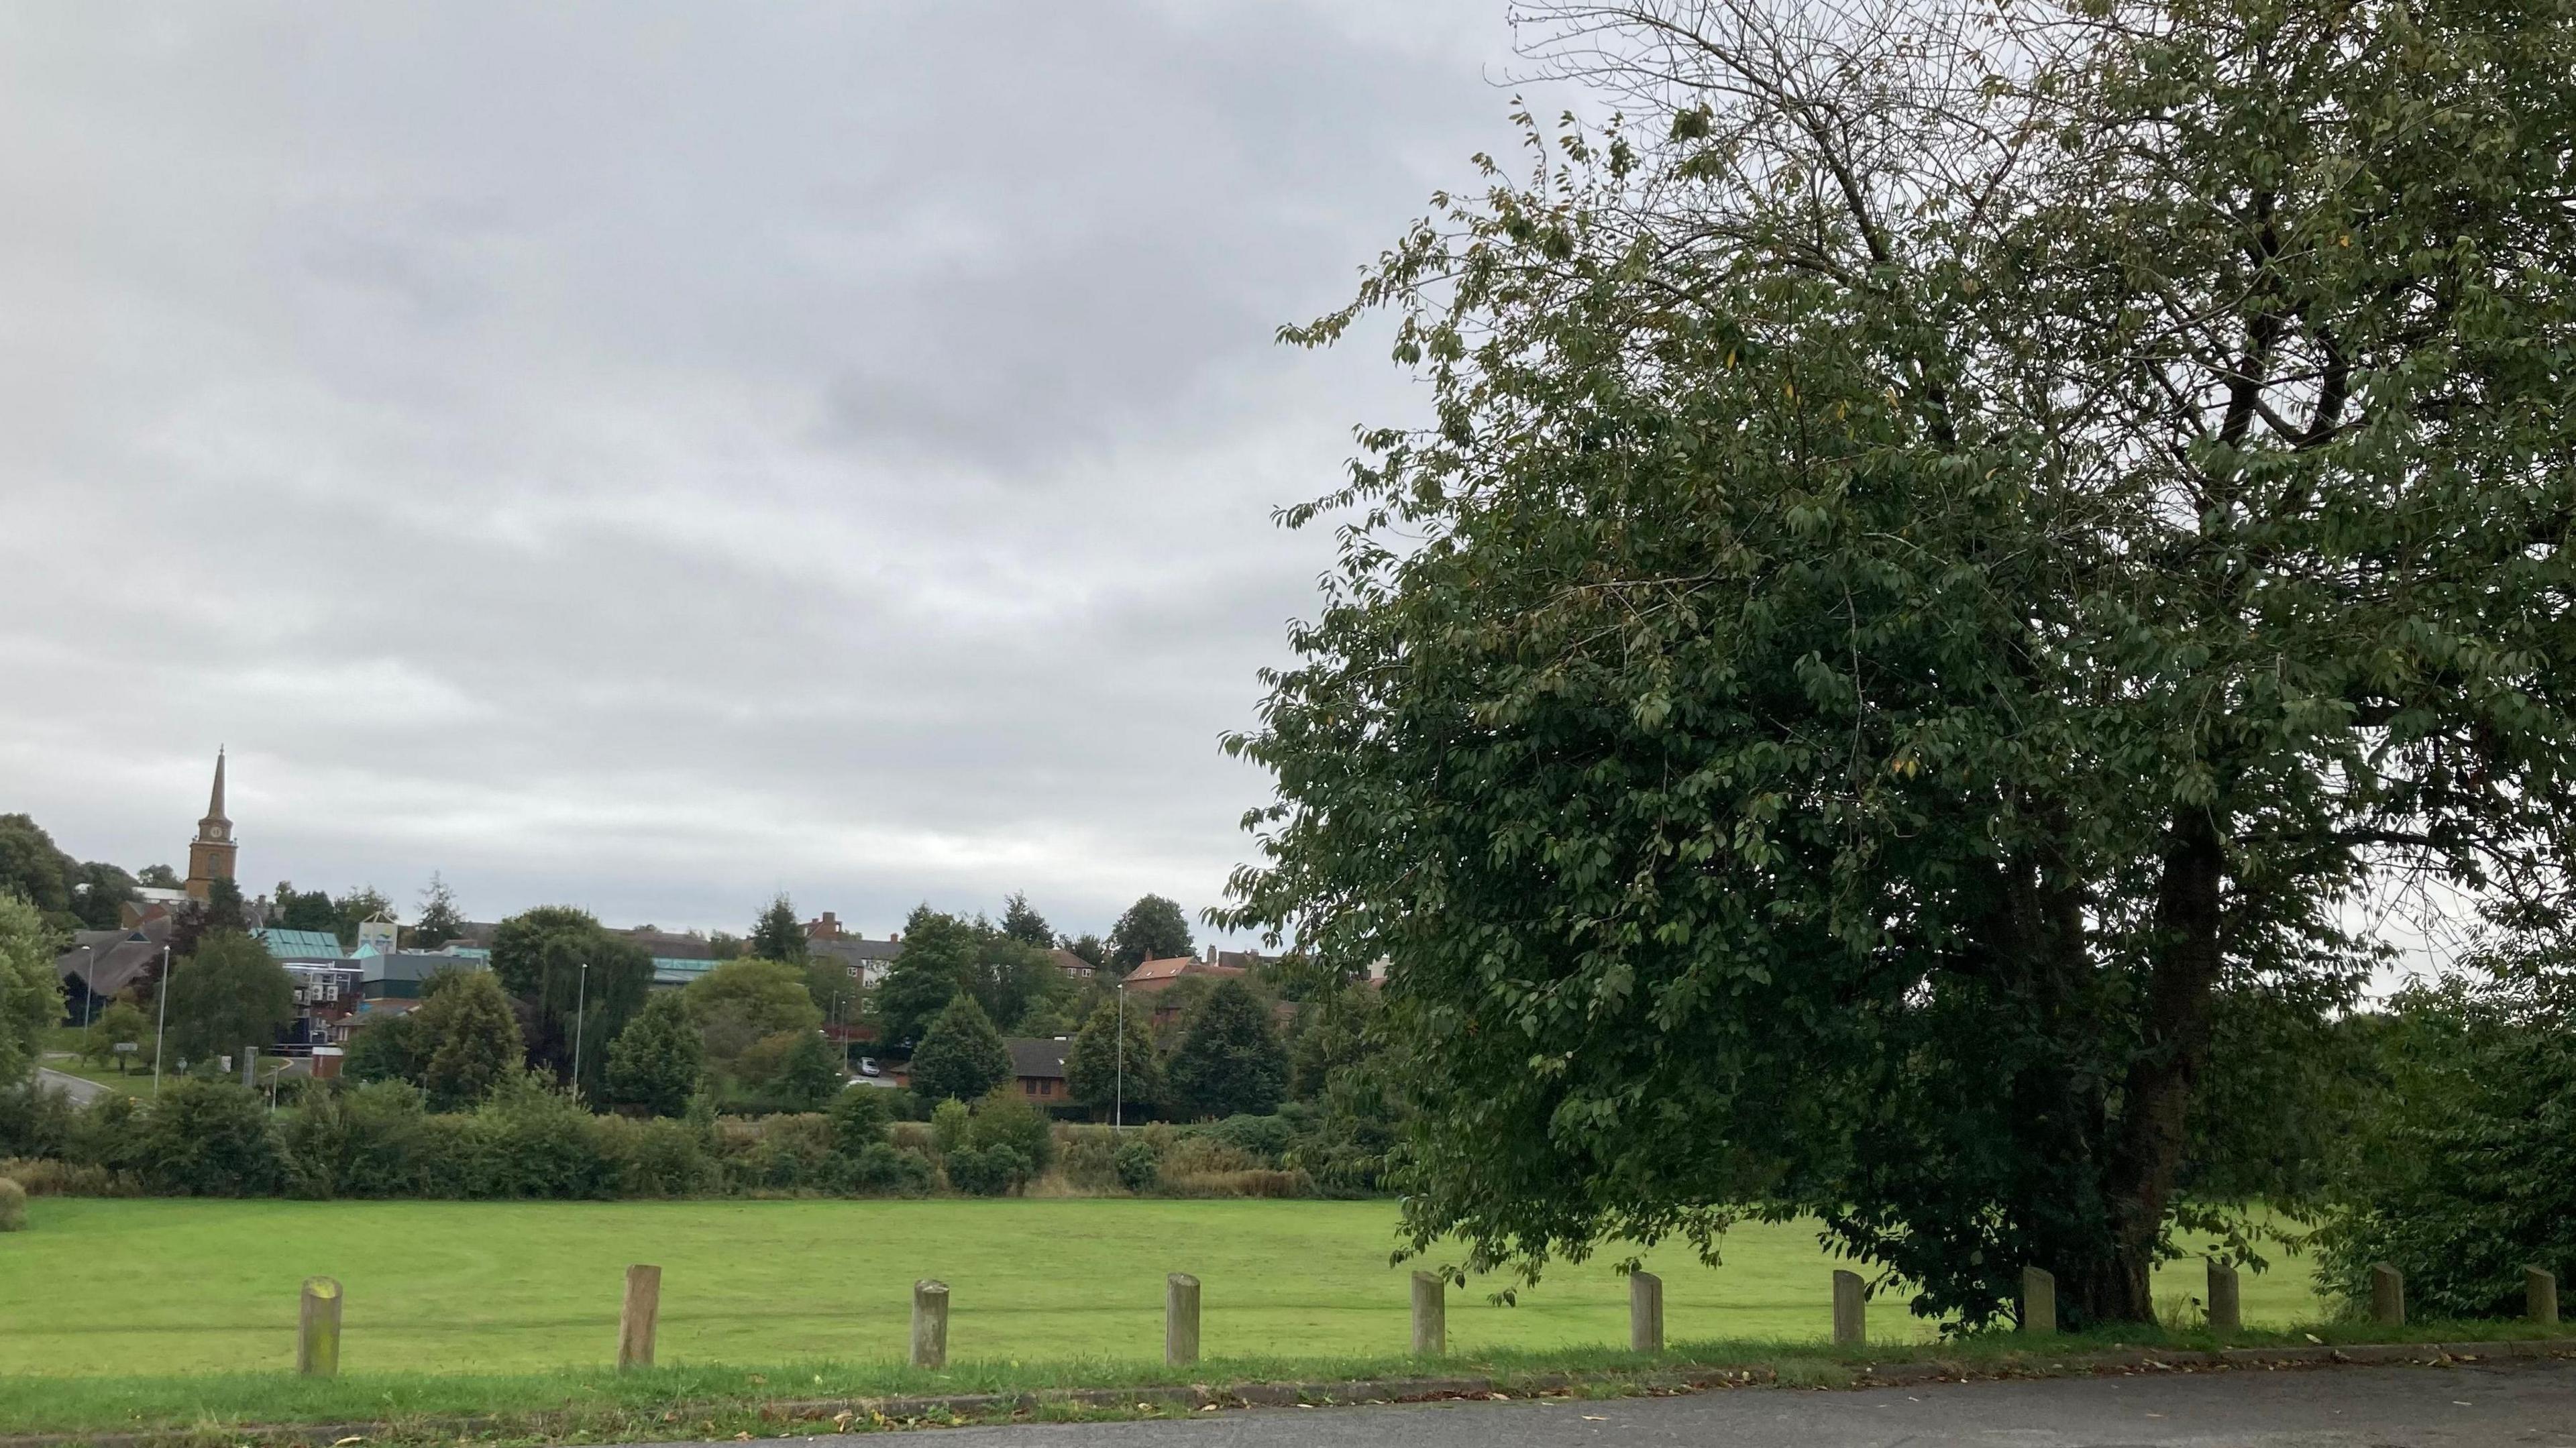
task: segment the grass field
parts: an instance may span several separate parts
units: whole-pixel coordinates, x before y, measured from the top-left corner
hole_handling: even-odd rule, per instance
[[[243,1202],[42,1198],[31,1203],[32,1231],[0,1238],[0,1373],[136,1375],[253,1371],[290,1366],[298,1282],[330,1274],[345,1284],[343,1370],[355,1374],[525,1372],[584,1367],[611,1359],[623,1266],[648,1261],[664,1267],[659,1362],[678,1365],[891,1361],[905,1350],[910,1282],[937,1275],[953,1288],[952,1359],[1001,1363],[1140,1362],[1159,1358],[1164,1273],[1189,1270],[1203,1279],[1205,1351],[1212,1357],[1343,1359],[1401,1353],[1407,1334],[1406,1272],[1387,1263],[1396,1213],[1392,1203],[1113,1200],[725,1201],[606,1203]],[[1724,1266],[1709,1269],[1678,1248],[1648,1258],[1665,1279],[1669,1339],[1815,1341],[1828,1336],[1830,1267],[1808,1228],[1748,1225],[1727,1238]],[[1449,1342],[1461,1354],[1623,1345],[1626,1285],[1599,1261],[1555,1268],[1513,1308],[1487,1302],[1493,1283],[1449,1294]],[[2318,1316],[2304,1262],[2286,1261],[2244,1283],[2247,1326],[2286,1326]],[[1932,1332],[1890,1301],[1872,1306],[1872,1338],[1896,1342]],[[2168,1272],[2159,1295],[2176,1300],[2199,1291],[2196,1261]]]

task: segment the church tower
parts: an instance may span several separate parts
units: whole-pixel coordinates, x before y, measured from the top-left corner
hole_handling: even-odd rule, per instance
[[[234,877],[234,859],[238,844],[232,839],[232,824],[225,812],[225,753],[219,749],[208,813],[200,822],[196,837],[189,844],[186,894],[201,902],[209,899],[214,880],[231,881]]]

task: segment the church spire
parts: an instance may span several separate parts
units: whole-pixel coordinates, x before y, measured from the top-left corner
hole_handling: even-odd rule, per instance
[[[225,810],[225,750],[220,745],[215,769],[207,819],[229,823]]]

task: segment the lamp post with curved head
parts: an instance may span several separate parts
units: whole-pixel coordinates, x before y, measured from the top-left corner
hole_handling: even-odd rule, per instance
[[[85,954],[84,1028],[93,1024],[95,1013],[95,946],[83,945],[79,947]]]
[[[1123,1131],[1124,1014],[1123,1007],[1125,980],[1123,975],[1115,984],[1117,1007],[1116,1087],[1114,1095],[1113,1132]]]

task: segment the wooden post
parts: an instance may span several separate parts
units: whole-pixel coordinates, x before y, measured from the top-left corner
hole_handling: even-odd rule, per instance
[[[634,1264],[627,1267],[618,1343],[618,1366],[620,1371],[653,1366],[661,1268],[656,1265]]]
[[[2025,1266],[2022,1273],[2021,1330],[2029,1334],[2054,1334],[2058,1331],[2054,1274],[2034,1266]]]
[[[1865,1304],[1863,1280],[1856,1273],[1839,1268],[1833,1272],[1833,1339],[1837,1347],[1856,1347],[1865,1343]]]
[[[1663,1284],[1658,1276],[1638,1270],[1630,1275],[1631,1351],[1642,1354],[1660,1354],[1664,1348]]]
[[[2526,1268],[2526,1293],[2527,1317],[2535,1323],[2554,1324],[2559,1321],[2556,1277],[2550,1271],[2534,1266]]]
[[[297,1369],[301,1375],[325,1377],[337,1376],[342,1316],[342,1287],[334,1278],[318,1276],[308,1278],[302,1283],[297,1346]]]
[[[1188,1274],[1172,1273],[1167,1276],[1165,1353],[1167,1365],[1182,1366],[1194,1363],[1199,1356],[1201,1286],[1198,1279]]]
[[[949,1287],[936,1279],[921,1279],[914,1286],[911,1345],[911,1364],[917,1368],[944,1369],[946,1359],[950,1303]]]
[[[1412,1350],[1415,1356],[1439,1356],[1445,1354],[1445,1285],[1441,1276],[1416,1270],[1411,1277],[1412,1329]]]
[[[2239,1276],[2237,1268],[2210,1258],[2207,1264],[2207,1291],[2206,1295],[2208,1326],[2213,1333],[2225,1335],[2237,1334],[2242,1331]]]
[[[2372,1316],[2375,1323],[2384,1326],[2402,1326],[2406,1319],[2403,1277],[2399,1270],[2388,1262],[2375,1263],[2371,1270],[2371,1296]]]

